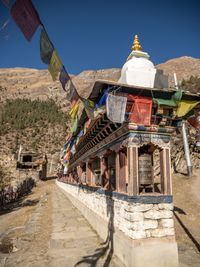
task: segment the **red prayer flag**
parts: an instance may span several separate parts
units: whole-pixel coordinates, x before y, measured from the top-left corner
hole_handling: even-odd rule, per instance
[[[200,116],[196,116],[198,115],[190,117],[186,120],[190,123],[190,126],[191,124],[194,128],[199,129],[200,129]]]
[[[25,37],[28,41],[30,41],[38,26],[41,24],[39,16],[34,6],[33,5],[31,0],[17,0],[13,5],[11,8],[11,15],[15,21],[16,23],[23,33]]]
[[[133,102],[130,115],[129,116],[129,121],[132,122],[139,124],[146,125],[150,125],[151,121],[152,105],[152,100],[150,97],[138,96],[130,95],[129,93],[128,98],[128,100]]]

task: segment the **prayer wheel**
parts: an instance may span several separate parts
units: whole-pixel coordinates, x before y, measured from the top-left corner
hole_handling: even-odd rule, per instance
[[[152,166],[152,155],[147,153],[144,153],[139,156],[139,169],[138,167],[139,179],[140,185],[145,186],[151,185],[153,183]]]

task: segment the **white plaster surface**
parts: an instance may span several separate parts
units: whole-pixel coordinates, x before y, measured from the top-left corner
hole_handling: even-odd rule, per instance
[[[125,64],[123,65],[120,79],[117,81],[120,83],[144,87],[153,88],[167,88],[168,86],[168,79],[166,75],[164,75],[162,71],[155,68],[153,63],[149,60],[149,56],[147,53],[143,52],[132,51]]]

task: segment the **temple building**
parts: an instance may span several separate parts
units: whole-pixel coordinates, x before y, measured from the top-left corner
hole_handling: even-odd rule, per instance
[[[94,109],[84,109],[76,116],[76,126],[73,130],[70,138],[66,144],[62,159],[68,170],[66,175],[57,183],[65,192],[76,207],[79,208],[100,236],[109,242],[112,249],[125,266],[138,267],[146,266],[151,267],[178,267],[178,253],[174,228],[171,164],[170,153],[170,141],[178,126],[190,111],[196,112],[199,108],[200,96],[168,87],[168,78],[161,70],[157,70],[149,58],[148,53],[143,52],[137,35],[135,37],[131,52],[121,71],[121,76],[118,82],[114,82],[103,80],[97,80],[88,99],[95,104]],[[154,169],[159,167],[159,171]]]

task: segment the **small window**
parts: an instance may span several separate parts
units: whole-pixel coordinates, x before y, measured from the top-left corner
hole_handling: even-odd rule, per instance
[[[30,155],[24,155],[23,158],[22,162],[25,162],[23,163],[28,162],[32,162],[32,156]]]

